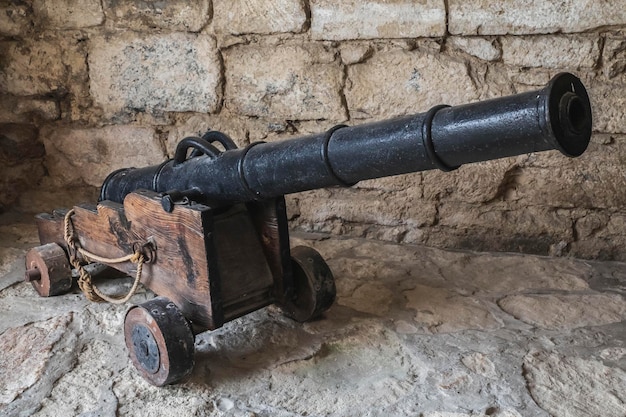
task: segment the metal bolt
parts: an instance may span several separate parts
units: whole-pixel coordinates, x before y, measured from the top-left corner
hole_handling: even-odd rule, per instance
[[[36,268],[32,268],[25,271],[25,281],[27,282],[38,281],[41,279],[41,275],[40,271]]]

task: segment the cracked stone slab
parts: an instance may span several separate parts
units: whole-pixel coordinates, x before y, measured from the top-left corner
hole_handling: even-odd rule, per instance
[[[51,352],[53,347],[61,338],[71,320],[71,314],[61,315],[45,321],[29,324],[23,327],[11,328],[0,335],[0,376],[0,380],[4,382],[0,387],[0,411],[38,381],[42,376],[52,356]]]
[[[567,329],[590,326],[597,326],[620,322],[626,319],[626,302],[620,295],[592,294],[587,295],[571,294],[564,295],[515,295],[506,297],[497,303],[503,310],[526,323],[546,329]]]
[[[418,284],[414,289],[404,292],[407,299],[406,308],[416,310],[414,321],[420,325],[435,333],[450,332],[472,329],[485,330],[494,330],[501,326],[498,320],[482,302],[476,298],[461,296],[447,289],[426,287]]]
[[[577,357],[564,357],[555,353],[541,351],[529,353],[524,360],[524,367],[525,375],[531,394],[540,406],[555,416],[564,417],[586,416],[623,417],[626,413],[626,372],[618,368],[612,368],[605,366],[599,361],[585,359]]]
[[[336,303],[352,308],[357,311],[376,315],[383,316],[389,312],[390,305],[393,300],[393,292],[381,283],[366,283],[355,287],[345,295],[340,296]],[[344,286],[346,282],[341,282],[340,285]],[[340,293],[344,292],[341,288]]]
[[[424,379],[428,366],[414,358],[394,333],[388,331],[378,323],[366,321],[352,328],[351,332],[325,342],[313,356],[305,360],[285,363],[272,370],[272,388],[281,403],[300,414],[329,415],[352,415],[354,404],[359,403],[365,408],[383,408],[396,402],[411,392],[414,386]]]

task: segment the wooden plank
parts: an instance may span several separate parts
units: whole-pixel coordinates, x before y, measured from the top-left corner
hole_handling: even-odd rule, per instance
[[[215,329],[223,324],[219,303],[214,303],[219,296],[211,286],[209,280],[209,271],[205,241],[205,234],[210,234],[212,219],[210,208],[200,205],[176,206],[170,214],[162,209],[160,198],[156,193],[147,191],[138,191],[127,196],[123,206],[107,201],[100,203],[96,208],[84,206],[75,207],[74,226],[82,247],[89,251],[108,258],[119,257],[133,252],[133,247],[149,240],[156,246],[156,257],[152,262],[144,265],[142,283],[159,295],[170,298],[182,311],[185,316],[197,325],[207,329]],[[135,274],[135,265],[129,262],[121,264],[106,264],[130,275]]]
[[[141,235],[134,234],[130,228],[130,224],[125,215],[124,207],[120,204],[106,201],[95,206],[85,204],[73,207],[75,213],[72,217],[73,227],[81,247],[97,255],[109,258],[118,258],[133,252],[133,244],[145,240]],[[132,266],[129,262],[129,264],[115,268],[124,270]]]
[[[230,320],[263,307],[273,302],[271,291],[273,284],[273,277],[257,232],[251,218],[249,211],[242,205],[237,205],[229,210],[214,217],[214,233],[215,255],[221,279],[221,294],[225,320]]]
[[[39,239],[41,244],[56,243],[66,249],[66,244],[64,240],[64,217],[67,210],[56,210],[52,213],[42,213],[35,216],[35,220],[38,230]]]
[[[272,294],[275,302],[284,303],[287,297],[291,296],[290,292],[293,288],[293,279],[292,275],[289,236],[285,201],[283,196],[273,199],[248,203],[247,206],[260,239],[266,259],[272,272],[274,283]]]

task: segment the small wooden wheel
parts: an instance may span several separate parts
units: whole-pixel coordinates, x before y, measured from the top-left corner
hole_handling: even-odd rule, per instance
[[[47,297],[59,295],[67,292],[71,289],[72,281],[71,270],[67,255],[62,247],[54,242],[48,244],[36,247],[27,252],[25,259],[25,281],[30,282],[39,295],[43,297]]]
[[[124,325],[125,342],[128,349],[132,363],[142,376],[153,385],[161,386],[173,383],[188,375],[194,367],[194,337],[189,323],[175,304],[166,298],[159,297],[139,305],[131,307],[126,315]]]
[[[336,288],[332,272],[320,254],[312,248],[299,245],[291,250],[293,278],[294,282],[294,296],[282,307],[286,315],[299,322],[304,322],[315,318],[328,309],[333,303],[336,297]]]

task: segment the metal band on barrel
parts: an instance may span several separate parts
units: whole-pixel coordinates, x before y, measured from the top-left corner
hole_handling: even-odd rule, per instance
[[[260,192],[255,192],[250,186],[245,176],[244,168],[243,166],[245,157],[250,150],[255,146],[266,143],[263,141],[257,141],[259,142],[254,142],[248,145],[243,151],[238,161],[237,166],[238,173],[241,183],[246,191],[253,200],[256,200],[260,199]]]
[[[328,173],[336,182],[345,187],[351,187],[357,183],[349,183],[340,178],[333,169],[329,159],[328,152],[328,146],[334,132],[342,128],[349,127],[346,125],[341,124],[335,126],[331,128],[325,133],[323,145],[322,150],[322,158],[325,165]]]
[[[422,127],[422,142],[428,156],[432,163],[441,171],[448,172],[458,169],[458,165],[453,167],[446,164],[436,153],[432,137],[432,122],[437,112],[441,109],[451,107],[448,105],[439,105],[431,108],[425,115]]]
[[[160,178],[160,176],[163,170],[168,163],[172,162],[172,159],[168,159],[159,165],[156,172],[155,173],[152,180],[152,189],[157,192]]]
[[[103,182],[98,200],[98,202],[106,200],[107,192],[108,194],[109,183],[114,177],[123,172],[127,172],[132,170],[135,168],[122,168],[120,169],[114,170],[114,171],[107,175],[107,176]]]

